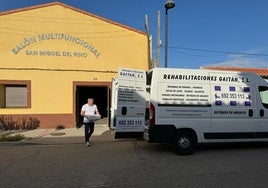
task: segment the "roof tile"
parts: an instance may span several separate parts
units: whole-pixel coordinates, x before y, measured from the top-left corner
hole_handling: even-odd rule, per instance
[[[213,66],[205,66],[200,68],[203,68],[201,69],[217,70],[229,71],[244,72],[248,72],[257,74],[264,77],[268,77],[268,68],[250,68],[234,67],[229,67]]]

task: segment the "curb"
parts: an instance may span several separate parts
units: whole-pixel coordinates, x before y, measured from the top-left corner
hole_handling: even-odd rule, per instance
[[[50,138],[46,138],[42,137],[38,138],[32,138],[28,137],[24,139],[19,141],[4,142],[0,142],[0,147],[19,146],[40,145],[47,146],[52,145],[50,146],[57,145],[66,145],[73,144],[84,145],[84,139],[85,138],[81,137],[81,141],[75,141],[71,140],[71,141],[58,140],[54,140]],[[128,141],[133,140],[131,139],[115,139],[113,138],[109,139],[95,138],[93,136],[91,140],[92,144],[97,143],[112,143]],[[71,138],[79,138],[77,137],[68,137]]]
[[[12,141],[0,142],[0,147],[3,146],[13,146],[22,145],[26,145],[29,143],[25,142],[31,139],[30,137],[27,137],[19,141]]]

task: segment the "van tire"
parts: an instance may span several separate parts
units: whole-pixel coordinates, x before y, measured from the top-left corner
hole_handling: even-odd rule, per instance
[[[173,145],[174,144],[176,152],[180,155],[189,155],[193,154],[195,146],[196,146],[196,138],[195,134],[190,131],[188,131],[184,130],[186,131],[181,131],[177,133],[174,139]]]

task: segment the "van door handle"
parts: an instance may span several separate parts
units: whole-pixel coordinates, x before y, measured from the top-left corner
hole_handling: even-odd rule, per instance
[[[260,111],[260,117],[263,117],[264,115],[264,110],[262,108]]]
[[[127,107],[125,106],[123,106],[121,110],[121,114],[124,115],[128,114],[127,113]]]
[[[253,110],[251,109],[249,109],[249,114],[248,112],[249,116],[249,117],[253,117]]]

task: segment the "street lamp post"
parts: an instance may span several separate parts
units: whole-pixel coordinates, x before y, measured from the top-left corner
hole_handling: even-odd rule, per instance
[[[173,0],[167,0],[165,4],[165,68],[167,68],[168,64],[167,58],[168,54],[168,9],[171,9],[175,7],[175,4]]]

